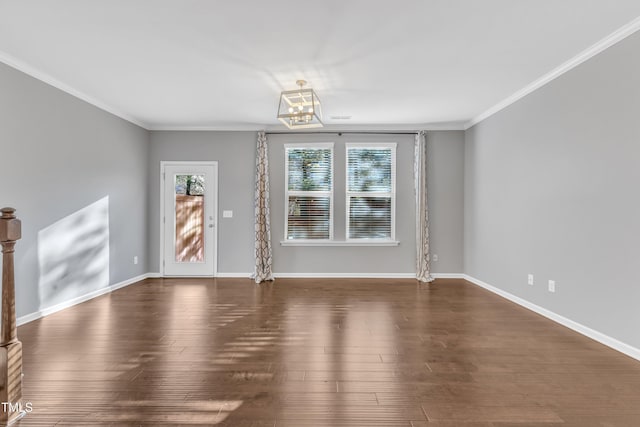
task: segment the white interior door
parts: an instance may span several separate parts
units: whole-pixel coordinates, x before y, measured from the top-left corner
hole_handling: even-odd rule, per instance
[[[217,220],[217,162],[162,162],[163,212],[162,223],[163,233],[162,254],[163,276],[214,276],[216,272]]]

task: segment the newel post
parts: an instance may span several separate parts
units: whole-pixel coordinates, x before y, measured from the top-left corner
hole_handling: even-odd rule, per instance
[[[17,240],[21,239],[21,222],[15,217],[15,208],[2,208],[0,219],[0,243],[2,247],[2,313],[0,333],[0,425],[7,425],[23,415],[22,406],[22,345],[17,338],[17,332],[15,306],[14,257],[14,248]]]

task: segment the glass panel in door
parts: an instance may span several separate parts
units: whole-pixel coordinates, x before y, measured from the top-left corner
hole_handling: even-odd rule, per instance
[[[175,175],[175,219],[176,223],[175,230],[175,261],[180,263],[187,262],[204,262],[204,255],[205,215],[205,207],[204,203],[205,191],[205,175]]]

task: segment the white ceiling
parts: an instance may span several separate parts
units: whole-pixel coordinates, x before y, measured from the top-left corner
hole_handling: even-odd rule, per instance
[[[516,92],[531,90],[560,72],[559,67],[588,50],[592,53],[639,28],[640,0],[328,0],[310,1],[288,0],[109,0],[97,1],[75,0],[0,0],[0,60],[149,129],[284,129],[275,118],[280,91],[295,88],[295,79],[305,78],[322,99],[326,125],[374,129],[461,128],[503,106]],[[330,116],[351,116],[351,120],[332,120]]]

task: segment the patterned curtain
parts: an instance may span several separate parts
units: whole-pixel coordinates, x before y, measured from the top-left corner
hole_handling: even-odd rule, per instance
[[[258,132],[257,144],[256,163],[255,206],[255,270],[252,276],[256,283],[260,283],[269,280],[274,280],[272,270],[272,254],[270,230],[269,185],[269,176],[268,155],[267,138],[264,131]]]
[[[414,158],[414,173],[415,185],[416,207],[416,240],[417,248],[416,277],[419,281],[426,282],[430,282],[434,280],[430,274],[429,230],[429,225],[427,199],[427,176],[426,169],[427,159],[425,135],[424,131],[420,131],[415,137]]]

